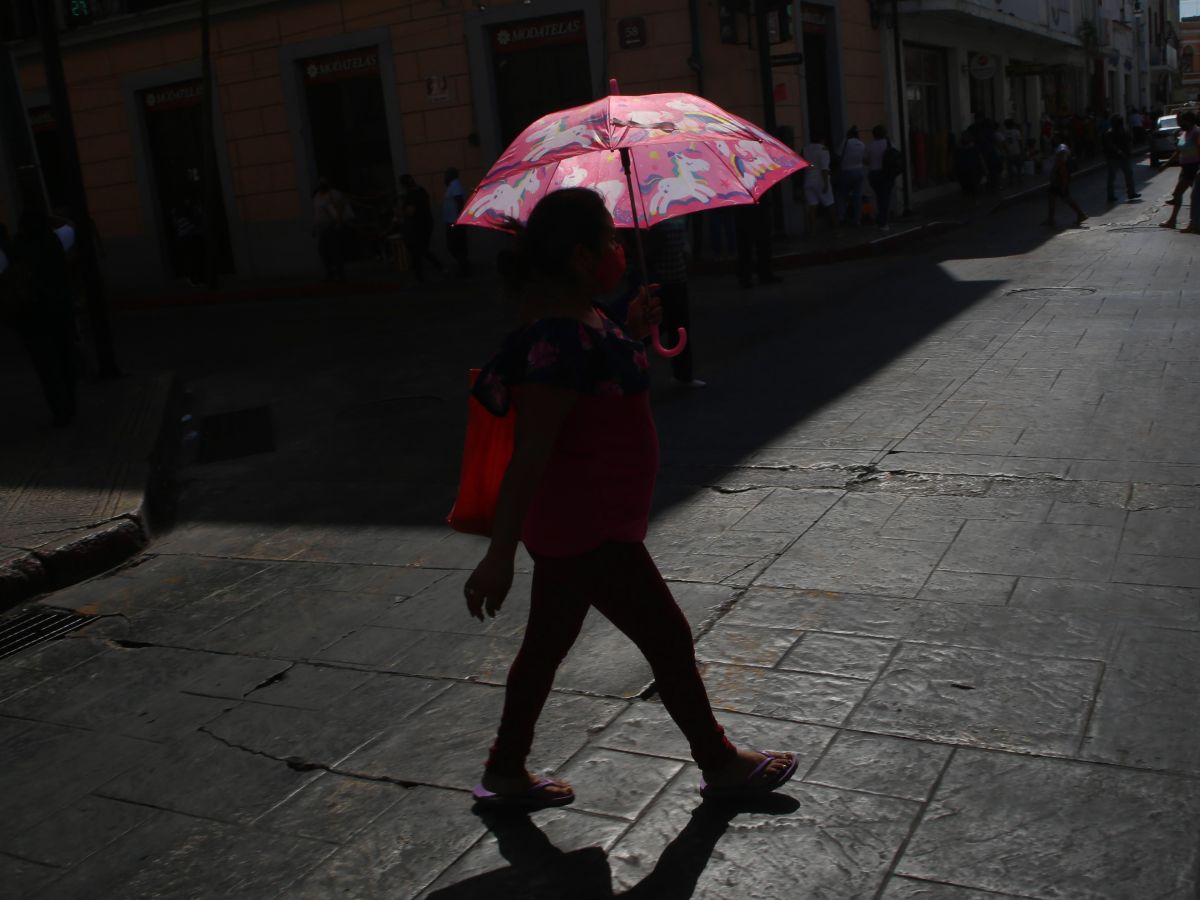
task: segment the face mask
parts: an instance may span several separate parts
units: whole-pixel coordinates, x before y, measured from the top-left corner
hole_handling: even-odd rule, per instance
[[[626,270],[626,260],[624,248],[620,243],[609,248],[600,259],[594,276],[600,291],[605,294],[618,286]]]

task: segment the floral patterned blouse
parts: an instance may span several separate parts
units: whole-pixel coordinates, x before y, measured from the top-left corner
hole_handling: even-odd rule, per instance
[[[649,363],[644,344],[629,337],[597,307],[603,329],[573,319],[545,318],[509,334],[499,353],[480,371],[473,394],[494,415],[505,415],[511,402],[511,387],[523,384],[543,384],[570,388],[585,396],[622,397],[648,391],[650,382]]]

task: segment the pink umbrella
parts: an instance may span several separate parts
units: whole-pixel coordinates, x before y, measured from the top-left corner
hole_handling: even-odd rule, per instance
[[[615,79],[610,82],[611,95],[590,104],[543,116],[519,135],[472,194],[456,223],[510,231],[513,221],[523,221],[543,195],[564,187],[588,187],[601,194],[618,227],[647,228],[671,218],[721,206],[755,203],[770,186],[809,165],[785,145],[756,126],[699,97],[683,93],[619,96]],[[679,328],[680,343],[667,352],[652,335],[657,352],[672,356],[682,351],[687,335]],[[643,273],[646,269],[640,233],[636,236]]]

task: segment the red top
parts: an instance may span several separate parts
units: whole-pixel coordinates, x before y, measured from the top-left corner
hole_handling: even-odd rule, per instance
[[[504,415],[515,392],[521,384],[551,384],[570,388],[581,395],[563,425],[555,447],[523,523],[522,540],[533,555],[561,557],[583,554],[609,541],[639,542],[645,539],[659,456],[657,435],[649,403],[649,365],[644,346],[625,335],[618,326],[601,314],[602,329],[569,319],[543,319],[510,335],[500,353],[481,371],[473,393],[493,414]]]
[[[640,542],[645,539],[659,457],[657,435],[647,392],[621,397],[581,396],[565,422],[554,451],[528,511],[522,531],[522,540],[532,554],[555,557],[579,555],[610,541]]]

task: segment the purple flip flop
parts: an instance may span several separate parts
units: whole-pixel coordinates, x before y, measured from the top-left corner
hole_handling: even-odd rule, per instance
[[[490,792],[480,784],[476,785],[472,792],[475,802],[481,806],[501,808],[529,810],[564,806],[574,802],[575,796],[574,791],[558,796],[546,792],[546,787],[562,784],[547,778],[539,781],[526,790],[516,794],[501,794]]]
[[[773,777],[758,781],[759,777],[771,763],[784,757],[766,751],[759,750],[766,758],[752,771],[743,784],[734,786],[711,786],[702,780],[698,791],[702,798],[716,800],[721,799],[732,800],[758,796],[775,791],[792,778],[797,770],[799,758],[793,751],[791,763],[784,771]]]

